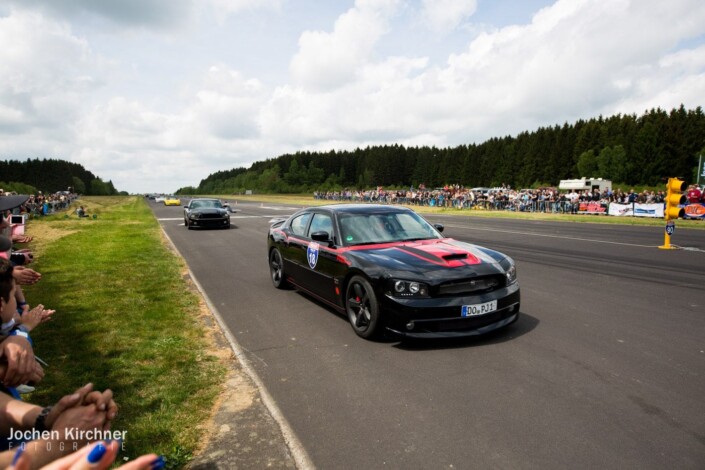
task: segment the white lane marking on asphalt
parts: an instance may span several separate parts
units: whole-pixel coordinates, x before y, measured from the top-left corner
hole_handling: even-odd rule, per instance
[[[229,217],[232,219],[236,219],[257,218],[269,218],[269,219],[282,216],[279,213],[274,215],[251,215],[233,216]],[[179,220],[183,221],[183,217],[179,218],[159,218],[156,220],[161,221],[175,221]]]
[[[612,241],[591,239],[577,237],[563,236],[559,235],[541,234],[530,232],[525,232],[505,230],[492,229],[472,227],[468,226],[447,225],[445,226],[456,228],[461,228],[473,230],[483,231],[504,233],[524,235],[570,240],[592,242],[628,246],[650,248],[654,248],[659,245],[644,245]]]
[[[678,247],[681,249],[687,251],[692,251],[701,252],[705,253],[705,250],[693,247]]]
[[[287,210],[298,210],[298,208],[281,206],[282,207],[268,206],[260,206],[260,208],[272,210],[286,211]]]

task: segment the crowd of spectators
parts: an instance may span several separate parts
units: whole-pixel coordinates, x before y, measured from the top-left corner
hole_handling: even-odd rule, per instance
[[[36,216],[46,215],[67,209],[74,200],[78,198],[78,194],[67,191],[60,191],[55,193],[43,195],[42,191],[38,191],[37,194],[29,195],[28,199],[14,212],[17,213],[27,213]],[[0,197],[5,196],[12,196],[17,194],[13,192],[6,192],[0,188]]]
[[[422,186],[418,188],[411,187],[407,190],[387,190],[383,189],[330,191],[314,192],[314,199],[347,202],[398,204],[468,209],[502,210],[528,212],[577,213],[583,203],[595,203],[605,209],[612,203],[627,204],[639,203],[646,204],[662,204],[665,200],[665,191],[636,191],[632,189],[625,191],[621,189],[584,191],[578,190],[561,191],[553,187],[517,190],[507,186],[492,188],[466,188],[461,185],[452,185],[441,188],[427,189]],[[699,200],[705,204],[704,193],[699,190],[691,201]]]
[[[59,194],[46,197],[40,193],[32,197],[2,193],[0,200],[0,468],[27,469],[33,468],[56,469],[85,468],[108,468],[116,460],[123,432],[111,430],[111,424],[119,412],[111,390],[95,390],[92,384],[86,384],[69,393],[52,406],[40,406],[23,401],[22,395],[33,391],[44,380],[46,363],[36,355],[31,332],[60,315],[35,300],[26,297],[22,287],[42,281],[42,275],[30,267],[35,260],[30,244],[34,238],[16,229],[18,224],[13,224],[12,215],[47,213],[45,206],[51,204],[51,211],[67,209],[75,195]],[[164,458],[150,453],[119,467],[125,470],[156,469],[165,467]],[[22,217],[22,226],[30,220]]]

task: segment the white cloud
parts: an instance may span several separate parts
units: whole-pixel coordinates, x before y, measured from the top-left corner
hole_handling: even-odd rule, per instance
[[[268,10],[279,11],[284,0],[207,0],[212,6],[218,15],[226,16],[232,14],[238,13],[242,11],[263,10]]]
[[[263,85],[256,79],[246,79],[240,72],[227,69],[223,66],[213,66],[208,72],[203,89],[197,92],[195,104],[193,110],[199,122],[203,123],[215,137],[226,139],[234,139],[252,137],[256,138],[259,133],[258,117],[260,109],[267,99],[266,91]]]
[[[428,25],[429,29],[438,32],[448,32],[454,29],[473,14],[477,8],[477,0],[423,0],[422,16]]]
[[[339,17],[335,23],[332,34],[322,31],[304,31],[299,40],[299,50],[291,62],[291,75],[296,84],[315,90],[331,90],[350,82],[354,81],[357,69],[369,61],[374,46],[380,38],[388,30],[389,15],[393,13],[398,3],[398,0],[357,0],[354,7]]]
[[[0,158],[49,157],[73,160],[125,191],[169,191],[198,182],[210,174],[299,150],[352,149],[369,145],[388,144],[452,146],[594,116],[618,113],[642,113],[645,109],[705,106],[705,51],[701,25],[705,23],[705,5],[695,0],[678,0],[666,3],[650,0],[561,0],[537,12],[530,23],[491,29],[483,18],[483,33],[468,33],[472,28],[455,28],[455,38],[467,35],[465,44],[451,49],[443,40],[433,47],[434,58],[399,50],[399,22],[418,18],[443,2],[403,3],[399,0],[361,0],[326,21],[294,9],[294,2],[214,1],[209,5],[227,15],[246,14],[276,40],[299,36],[298,50],[281,46],[289,55],[262,54],[248,36],[229,36],[232,25],[208,23],[208,31],[185,30],[134,52],[129,61],[113,52],[124,44],[125,36],[112,30],[95,35],[95,25],[82,12],[51,17],[45,12],[20,8],[20,1],[0,19],[0,44],[12,46],[0,48]],[[436,23],[450,29],[472,19],[474,2],[448,2]],[[291,76],[282,76],[274,86],[237,60],[247,53],[248,63],[289,64]],[[280,19],[297,33],[280,36],[265,26]],[[132,35],[133,42],[153,40],[153,35]],[[92,8],[87,0],[73,3],[74,8]],[[29,5],[52,3],[27,0]]]
[[[41,14],[22,12],[17,13],[0,19],[0,44],[12,46],[0,48],[0,97],[0,133],[11,131],[18,134],[28,133],[36,128],[66,128],[81,112],[81,95],[100,86],[102,82],[101,76],[107,64],[99,57],[93,54],[86,42],[72,35],[68,25],[46,20]]]
[[[63,19],[72,18],[81,18],[83,14],[99,17],[124,26],[137,26],[170,27],[183,22],[193,10],[193,0],[131,0],[109,1],[83,0],[4,0],[9,4],[18,9],[32,9],[44,12],[46,14]]]

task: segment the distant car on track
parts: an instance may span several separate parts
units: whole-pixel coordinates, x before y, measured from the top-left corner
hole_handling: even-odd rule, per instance
[[[515,264],[511,258],[494,250],[444,237],[442,224],[432,225],[409,208],[368,204],[352,205],[340,204],[301,209],[289,218],[274,220],[268,232],[268,259],[271,278],[274,286],[281,289],[291,285],[325,303],[347,316],[355,333],[364,338],[373,338],[386,329],[407,337],[441,337],[479,335],[508,325],[518,320],[520,308],[520,291]]]
[[[216,199],[202,198],[190,199],[188,204],[184,208],[184,223],[187,229],[191,229],[194,227],[207,227],[230,228],[230,211],[224,207],[220,200]]]
[[[181,201],[178,197],[174,196],[167,196],[164,200],[164,205],[167,206],[181,206]]]

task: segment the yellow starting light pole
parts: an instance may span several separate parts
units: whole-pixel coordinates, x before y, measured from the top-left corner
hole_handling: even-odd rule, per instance
[[[670,244],[670,239],[675,230],[675,224],[673,220],[683,217],[686,211],[681,207],[686,201],[686,197],[683,193],[688,185],[684,181],[678,178],[669,178],[667,186],[666,205],[664,214],[666,222],[664,245],[657,247],[661,249],[675,249],[679,248]]]

